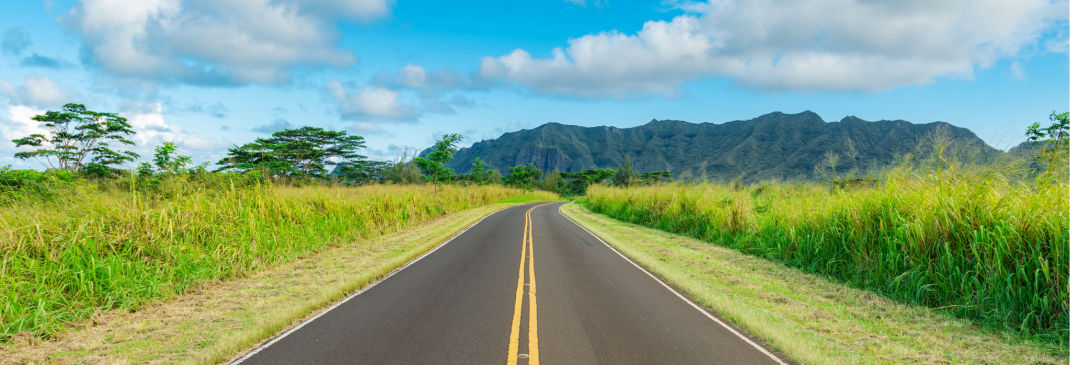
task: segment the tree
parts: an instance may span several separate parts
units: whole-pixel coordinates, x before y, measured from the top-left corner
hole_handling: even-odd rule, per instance
[[[639,178],[633,169],[630,157],[626,156],[624,160],[614,176],[613,177],[613,185],[620,186],[630,186],[636,183]]]
[[[128,120],[113,113],[97,112],[86,109],[82,104],[68,103],[59,111],[48,111],[44,114],[35,116],[32,119],[42,124],[47,134],[33,134],[29,136],[12,140],[17,147],[32,147],[36,149],[16,153],[15,157],[21,159],[36,159],[48,168],[56,168],[69,171],[85,171],[106,172],[112,170],[114,166],[133,160],[140,156],[133,152],[114,149],[112,144],[123,145],[135,145],[126,137],[136,134]]]
[[[482,185],[487,183],[488,177],[488,171],[485,170],[487,163],[483,161],[478,157],[476,157],[472,165],[472,171],[468,176],[468,180],[474,183]]]
[[[1051,124],[1047,127],[1043,127],[1038,123],[1034,123],[1028,127],[1026,134],[1030,141],[1041,145],[1041,151],[1035,158],[1038,163],[1042,163],[1047,171],[1053,171],[1060,170],[1060,167],[1066,163],[1068,159],[1068,148],[1070,148],[1070,112],[1066,112],[1059,114],[1052,112],[1049,117]]]
[[[652,185],[660,183],[665,179],[673,177],[673,174],[667,171],[658,171],[654,172],[649,172],[641,174],[640,177],[644,185]]]
[[[220,170],[235,170],[240,171],[261,170],[268,176],[327,177],[326,165],[337,165],[350,166],[346,173],[357,173],[355,169],[371,167],[366,163],[366,157],[356,152],[366,146],[362,136],[349,135],[342,131],[333,131],[307,126],[298,129],[289,129],[276,132],[269,138],[259,138],[253,142],[240,146],[235,146],[228,149],[228,156],[218,162],[221,166]]]
[[[571,196],[578,195],[584,195],[588,186],[597,183],[601,183],[617,174],[616,170],[605,168],[600,169],[591,169],[576,173],[561,173],[562,182],[560,183],[561,189],[560,194]]]
[[[415,160],[410,160],[406,161],[404,155],[401,159],[384,167],[381,171],[381,178],[384,183],[405,184],[416,184],[422,182],[420,173],[415,164]]]
[[[493,184],[501,183],[503,178],[501,174],[501,173],[496,170],[489,170],[487,173],[487,182]]]
[[[546,174],[541,183],[539,187],[540,189],[553,192],[561,192],[561,184],[565,181],[561,179],[561,174],[555,167],[550,173]]]
[[[542,174],[542,171],[532,164],[527,165],[514,166],[509,169],[509,174],[503,178],[503,184],[526,189],[534,189],[534,182],[541,178]]]
[[[393,164],[387,162],[361,159],[345,163],[338,164],[332,173],[332,175],[345,182],[360,185],[376,182],[384,181],[384,171]]]
[[[187,167],[192,164],[191,156],[181,155],[177,155],[177,146],[172,142],[165,142],[155,148],[154,159],[154,164],[161,174],[176,175],[187,170]]]
[[[430,152],[424,157],[417,157],[415,160],[417,166],[423,174],[425,180],[434,182],[437,192],[440,182],[450,182],[452,175],[452,169],[445,167],[445,163],[452,159],[453,155],[458,151],[457,145],[462,139],[462,135],[453,133],[455,134],[446,134],[436,141]]]

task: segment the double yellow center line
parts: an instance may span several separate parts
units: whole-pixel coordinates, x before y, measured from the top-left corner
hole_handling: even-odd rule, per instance
[[[550,203],[530,207],[525,213],[525,218],[522,245],[521,260],[518,272],[518,278],[514,309],[511,327],[507,361],[507,365],[516,365],[520,356],[519,349],[520,326],[522,313],[523,291],[525,280],[525,264],[527,265],[529,279],[528,292],[529,306],[528,329],[528,342],[527,365],[539,365],[537,326],[537,308],[533,242],[531,224],[531,213],[534,209]]]

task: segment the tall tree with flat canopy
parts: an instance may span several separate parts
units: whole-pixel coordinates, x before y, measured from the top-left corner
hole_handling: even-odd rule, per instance
[[[17,147],[30,147],[35,149],[16,153],[15,157],[21,159],[36,159],[46,167],[72,171],[91,171],[99,173],[106,173],[116,166],[139,157],[137,153],[115,149],[114,145],[135,145],[128,137],[136,133],[128,121],[114,113],[98,112],[86,109],[82,104],[68,103],[59,111],[48,111],[44,114],[32,117],[48,132],[44,134],[36,133],[29,136],[12,140]]]
[[[450,181],[452,174],[452,169],[445,167],[445,163],[449,161],[458,150],[457,145],[463,138],[460,134],[452,133],[454,134],[446,134],[439,139],[425,157],[417,157],[415,161],[417,166],[423,175],[425,180],[430,181],[434,183],[437,191],[440,183]]]
[[[228,156],[218,162],[221,166],[220,170],[235,170],[240,171],[261,170],[272,176],[323,177],[327,175],[326,165],[338,165],[354,167],[362,167],[368,165],[362,162],[367,158],[356,151],[366,146],[363,137],[348,134],[342,131],[333,131],[306,126],[298,129],[289,129],[276,132],[269,138],[259,138],[253,142],[240,146],[231,147],[228,151]]]

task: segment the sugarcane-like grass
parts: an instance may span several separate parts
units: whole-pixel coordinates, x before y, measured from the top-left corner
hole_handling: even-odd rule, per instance
[[[808,183],[767,183],[744,187],[715,183],[624,188],[592,186],[581,203],[591,210],[618,219],[700,239],[819,274],[899,300],[928,306],[988,327],[1065,344],[1068,338],[1068,220],[1067,183],[1065,179],[1014,180],[993,172],[922,174],[895,170],[882,181],[869,186],[839,187]]]
[[[255,183],[242,186],[227,183],[208,185],[179,180],[153,192],[80,184],[69,187],[72,191],[44,202],[21,200],[0,208],[0,344],[23,332],[45,339],[101,310],[135,310],[151,300],[172,297],[202,283],[234,277],[323,249],[337,242],[362,240],[401,230],[442,215],[517,197],[555,198],[549,194],[540,194],[497,186],[443,187],[438,191],[430,185],[345,187],[316,185],[299,187]]]

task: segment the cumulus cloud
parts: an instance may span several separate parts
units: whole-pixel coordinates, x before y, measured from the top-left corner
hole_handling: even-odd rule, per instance
[[[39,77],[35,75],[29,75],[24,80],[22,85],[17,86],[5,80],[0,79],[0,96],[7,97],[9,105],[26,105],[40,107],[52,107],[62,105],[68,101],[68,96],[56,82],[46,77]]]
[[[138,152],[144,155],[151,152],[154,147],[164,142],[173,142],[181,148],[199,151],[214,151],[219,143],[213,139],[201,137],[193,133],[188,132],[177,126],[172,125],[166,122],[162,112],[162,105],[157,103],[152,111],[127,115],[123,114],[132,126],[136,133],[132,139],[137,145]]]
[[[32,105],[50,106],[64,104],[68,99],[67,94],[63,92],[57,83],[45,77],[38,77],[34,75],[29,75],[19,89],[22,99]]]
[[[636,35],[610,31],[570,39],[568,48],[555,48],[549,58],[534,57],[520,48],[504,56],[483,58],[478,75],[493,81],[520,84],[541,92],[592,97],[623,97],[638,93],[672,94],[681,83],[705,76],[725,77],[744,85],[758,89],[802,90],[875,91],[925,83],[942,76],[971,77],[976,68],[990,67],[999,58],[1010,56],[1035,43],[1040,35],[1055,23],[1065,24],[1067,9],[1066,2],[1052,3],[1046,0],[1001,1],[983,0],[880,2],[857,0],[823,0],[802,2],[782,0],[714,0],[704,4],[684,2],[689,13],[667,21],[648,21]]]
[[[410,64],[402,68],[399,73],[398,80],[399,83],[405,86],[415,88],[421,88],[425,86],[427,82],[427,71],[422,67]]]
[[[291,72],[300,67],[317,68],[325,67],[344,68],[356,62],[356,57],[348,51],[335,46],[338,35],[334,24],[341,19],[370,20],[387,15],[392,0],[233,0],[219,1],[197,0],[84,0],[65,16],[63,24],[84,41],[84,62],[119,78],[140,80],[180,82],[205,85],[278,84],[291,82]]]
[[[29,35],[17,27],[11,27],[6,29],[0,37],[0,49],[2,49],[3,53],[10,55],[20,55],[31,43]]]
[[[0,150],[9,151],[17,150],[15,146],[10,140],[24,137],[34,134],[46,134],[46,131],[41,127],[39,122],[32,120],[32,117],[45,113],[45,110],[23,105],[6,105],[6,113],[0,115]]]
[[[338,106],[339,112],[344,119],[355,120],[365,119],[375,121],[406,121],[413,120],[420,114],[413,108],[400,102],[401,95],[399,91],[370,86],[365,86],[355,93],[349,92],[340,82],[332,80],[328,83],[327,87]]]

